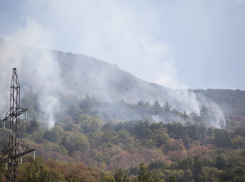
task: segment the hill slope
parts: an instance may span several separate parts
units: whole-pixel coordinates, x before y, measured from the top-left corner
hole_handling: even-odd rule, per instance
[[[79,54],[65,53],[57,51],[28,47],[8,41],[0,40],[0,63],[3,71],[11,70],[14,66],[18,68],[20,81],[22,85],[24,95],[31,92],[37,92],[44,96],[39,103],[39,108],[48,108],[51,110],[57,99],[57,95],[71,95],[84,98],[86,94],[97,96],[103,100],[108,101],[114,101],[119,99],[123,99],[127,102],[134,103],[141,101],[153,103],[156,99],[162,106],[167,100],[173,108],[181,112],[185,111],[189,114],[193,112],[199,114],[199,105],[211,105],[217,112],[222,114],[221,107],[224,112],[224,115],[232,120],[236,116],[235,120],[242,120],[245,115],[242,108],[245,108],[244,97],[245,99],[245,92],[237,90],[214,90],[210,89],[206,90],[175,90],[166,88],[163,86],[141,80],[129,73],[122,70],[116,66],[100,60]],[[8,98],[10,77],[11,73],[5,74],[1,73],[1,89],[6,91],[0,95],[0,99],[3,104],[7,103],[6,98]]]
[[[219,105],[224,112],[226,116],[227,119],[232,120],[238,122],[245,122],[245,91],[238,90],[222,89],[209,89],[205,90],[199,89],[195,89],[197,90],[192,90],[196,93],[202,94],[203,95],[211,99]]]

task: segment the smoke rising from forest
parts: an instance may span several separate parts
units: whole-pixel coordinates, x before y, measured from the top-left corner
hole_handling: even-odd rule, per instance
[[[224,114],[221,108],[214,102],[210,99],[200,94],[197,94],[189,90],[185,89],[180,89],[182,90],[169,90],[168,92],[168,96],[173,99],[173,103],[171,103],[173,107],[174,108],[183,112],[184,111],[185,111],[189,114],[191,114],[193,112],[197,114],[201,113],[200,112],[200,107],[203,106],[207,106],[210,110],[212,112],[216,114],[212,114],[212,119],[210,124],[215,127],[220,128],[221,122],[223,127],[224,125],[225,127],[225,119]]]
[[[197,95],[189,90],[185,89],[175,90],[166,88],[140,80],[115,66],[105,62],[101,62],[95,59],[80,55],[70,54],[72,53],[65,54],[60,52],[56,52],[44,49],[44,42],[52,47],[52,42],[55,42],[50,35],[43,33],[42,28],[35,22],[28,20],[26,27],[17,31],[13,35],[9,35],[6,39],[32,46],[28,47],[17,43],[6,41],[1,42],[0,57],[1,70],[10,72],[1,72],[1,91],[0,98],[3,106],[0,111],[2,117],[6,113],[9,106],[8,102],[9,98],[9,89],[12,71],[12,68],[16,67],[22,86],[31,90],[22,90],[22,94],[33,92],[39,93],[38,105],[41,113],[37,119],[46,121],[49,127],[53,127],[56,119],[55,114],[60,111],[60,104],[59,95],[79,95],[82,99],[86,94],[98,96],[104,100],[112,102],[119,99],[123,99],[127,102],[131,103],[135,103],[141,100],[153,104],[156,99],[162,106],[167,101],[170,103],[173,109],[190,114],[194,112],[199,115],[201,105],[206,105],[212,109],[216,114],[212,116],[212,121],[211,125],[215,127],[220,127],[220,121],[225,122],[224,115],[219,106],[210,100],[201,95]],[[171,68],[173,73],[177,71],[171,65],[167,68]],[[159,117],[156,115],[153,119],[158,121]],[[179,118],[171,118],[177,121]],[[29,84],[29,88],[24,86]],[[41,47],[41,49],[33,47]],[[168,73],[168,80],[170,76]],[[128,120],[133,119],[129,117]]]
[[[54,125],[54,112],[57,107],[58,103],[57,94],[57,88],[60,88],[60,72],[58,63],[54,57],[49,50],[45,49],[39,49],[34,47],[43,47],[43,42],[48,41],[49,36],[43,33],[42,28],[36,23],[30,20],[27,20],[27,26],[24,28],[18,30],[13,34],[6,37],[6,40],[11,40],[14,42],[8,41],[1,41],[0,57],[1,71],[9,71],[7,72],[1,72],[1,78],[0,76],[1,84],[1,92],[0,97],[2,105],[3,106],[0,111],[2,117],[7,111],[9,107],[9,91],[12,72],[12,68],[17,68],[17,74],[18,74],[21,86],[21,97],[28,92],[39,92],[39,97],[38,104],[41,112],[44,113],[42,118],[48,122],[48,126],[51,127]],[[26,84],[31,85],[31,90],[23,90]],[[30,46],[32,47],[25,46],[25,44]]]

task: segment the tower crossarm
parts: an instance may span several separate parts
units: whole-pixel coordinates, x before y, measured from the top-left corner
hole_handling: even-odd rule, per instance
[[[3,120],[4,121],[8,120],[10,116],[18,116],[22,114],[27,111],[27,109],[20,108],[13,110],[14,109],[10,109],[7,113]]]
[[[9,149],[7,149],[3,151],[0,158],[0,164],[3,160],[8,159],[8,157]]]
[[[5,121],[9,119],[10,113],[10,108],[9,110],[2,121]]]
[[[10,156],[6,158],[1,159],[0,162],[1,163],[7,162],[9,159],[15,159],[20,157],[28,153],[35,151],[35,149],[31,149],[27,150],[21,153],[14,155]]]

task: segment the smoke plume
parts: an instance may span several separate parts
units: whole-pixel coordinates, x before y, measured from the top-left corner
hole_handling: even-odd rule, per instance
[[[140,52],[136,53],[140,55],[142,50],[146,54],[141,58],[146,57],[145,63],[150,64],[151,58],[159,63],[164,70],[156,72],[157,78],[154,82],[172,88],[182,88],[178,90],[168,89],[159,85],[140,80],[128,73],[123,71],[115,65],[81,55],[76,55],[70,53],[66,54],[56,51],[47,50],[46,47],[54,47],[55,39],[49,31],[45,30],[36,22],[28,18],[25,26],[5,37],[7,41],[1,41],[0,58],[1,71],[10,71],[8,72],[0,72],[1,88],[0,98],[2,105],[0,113],[3,117],[8,108],[9,88],[11,77],[12,68],[16,66],[20,81],[24,85],[29,85],[28,89],[26,88],[25,92],[31,91],[39,94],[38,104],[41,115],[37,118],[46,121],[48,126],[51,127],[55,124],[55,113],[59,111],[60,102],[59,101],[59,95],[70,94],[76,94],[83,97],[87,94],[99,96],[105,100],[112,101],[116,99],[124,99],[129,102],[138,102],[139,100],[148,101],[152,103],[157,99],[162,106],[167,101],[176,109],[182,112],[185,111],[189,114],[193,112],[198,113],[200,105],[208,105],[216,114],[212,121],[211,126],[220,127],[220,121],[225,121],[223,112],[218,105],[203,96],[195,94],[182,84],[176,78],[177,70],[172,59],[166,59],[168,56],[168,46],[154,42],[154,38],[148,37],[140,40],[141,46],[137,45],[135,48]],[[133,59],[139,58],[132,52]],[[130,55],[119,58],[126,60]],[[27,79],[22,80],[23,76]],[[67,65],[62,67],[60,65]]]
[[[39,98],[38,103],[40,111],[45,114],[42,116],[50,128],[54,125],[54,111],[58,106],[57,91],[60,87],[60,71],[58,63],[56,59],[50,50],[44,49],[39,49],[34,47],[44,47],[43,42],[48,41],[49,36],[43,33],[42,28],[38,24],[31,20],[27,20],[27,24],[25,27],[18,30],[12,34],[7,36],[6,39],[9,41],[1,40],[0,59],[1,71],[9,71],[7,72],[0,72],[1,90],[0,97],[2,106],[0,110],[1,117],[8,111],[9,103],[9,91],[12,72],[12,68],[17,68],[17,72],[21,85],[21,93],[23,94],[29,90],[23,90],[22,86],[27,84],[32,85],[31,92],[39,92]],[[32,47],[24,46],[26,45],[30,45]]]

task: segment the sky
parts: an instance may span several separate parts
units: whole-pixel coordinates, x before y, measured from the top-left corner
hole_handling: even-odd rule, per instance
[[[113,0],[68,0],[48,0],[36,1],[26,0],[10,1],[0,0],[0,38],[17,42],[31,46],[82,54],[111,63],[143,80],[157,83],[169,88],[212,89],[236,89],[245,90],[245,0],[148,0]]]

